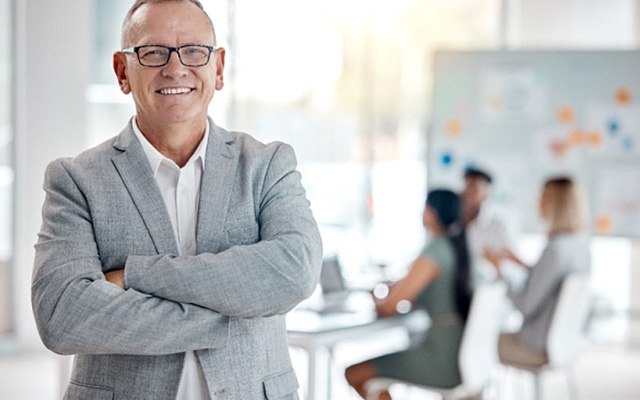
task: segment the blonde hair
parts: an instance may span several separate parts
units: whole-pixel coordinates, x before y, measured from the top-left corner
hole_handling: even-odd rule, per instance
[[[127,42],[130,38],[132,30],[132,18],[134,14],[139,8],[145,4],[154,4],[168,2],[173,2],[192,3],[202,10],[208,21],[211,26],[213,37],[213,45],[216,46],[216,36],[213,22],[205,10],[201,2],[197,0],[136,0],[128,11],[123,22],[121,32],[121,47],[124,48],[131,45]],[[189,21],[185,21],[185,23],[189,23]]]
[[[566,177],[558,177],[546,181],[543,190],[543,195],[549,206],[548,213],[546,217],[548,224],[548,234],[551,236],[562,233],[571,233],[586,229],[588,222],[588,207],[586,201],[586,197],[581,187],[573,179]]]

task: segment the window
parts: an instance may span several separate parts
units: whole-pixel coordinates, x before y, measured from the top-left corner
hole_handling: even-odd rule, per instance
[[[219,42],[227,48],[226,87],[213,100],[213,109],[226,111],[217,120],[226,127],[249,132],[264,141],[280,140],[293,144],[314,213],[322,229],[326,253],[339,253],[355,273],[367,271],[371,265],[382,264],[403,269],[423,244],[422,211],[426,189],[426,139],[431,81],[431,56],[437,48],[494,48],[498,46],[499,2],[495,0],[468,0],[460,2],[441,0],[425,2],[408,1],[278,0],[266,2],[258,0],[203,1],[221,34]]]
[[[94,11],[95,43],[92,64],[92,71],[91,84],[87,90],[88,112],[88,140],[90,144],[95,145],[115,135],[121,131],[130,117],[134,112],[133,103],[130,96],[125,96],[119,89],[115,75],[112,68],[112,54],[120,48],[120,30],[123,19],[132,2],[128,0],[94,0]]]
[[[12,57],[1,57],[0,62],[0,336],[11,332],[10,292],[10,269],[12,258],[13,217],[14,179],[13,156],[12,95],[13,91],[12,82]],[[0,52],[5,55],[12,54],[12,3],[8,0],[0,0]]]
[[[226,48],[225,88],[214,96],[210,112],[218,124],[228,129],[245,131],[266,142],[278,140],[290,143],[295,148],[303,178],[316,217],[322,228],[326,252],[340,254],[356,273],[371,265],[396,263],[403,268],[423,243],[421,217],[426,188],[426,140],[431,80],[430,62],[434,50],[441,48],[495,48],[498,44],[499,0],[432,1],[426,2],[407,1],[281,0],[266,1],[256,0],[203,0],[204,5],[216,25],[218,44]],[[120,94],[111,67],[111,54],[119,45],[119,28],[130,1],[94,0],[96,5],[96,71],[88,93],[92,141],[97,143],[119,132],[133,112],[130,96]]]

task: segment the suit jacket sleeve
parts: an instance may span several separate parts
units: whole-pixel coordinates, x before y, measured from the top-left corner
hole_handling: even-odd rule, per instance
[[[242,171],[263,171],[249,176],[237,176],[234,184],[243,185],[242,181],[249,181],[257,210],[255,218],[259,227],[259,241],[252,244],[233,246],[216,254],[206,252],[193,257],[177,257],[168,255],[150,256],[129,256],[125,268],[127,286],[148,294],[180,302],[197,304],[229,316],[244,317],[268,316],[285,313],[313,292],[318,282],[322,253],[320,236],[297,171],[294,152],[290,146],[280,143],[266,156],[253,161],[260,166],[251,165]],[[230,208],[235,206],[232,197]]]
[[[219,348],[226,345],[228,336],[228,318],[210,310],[191,304],[184,304],[137,291],[133,289],[124,290],[104,280],[98,247],[94,237],[91,217],[85,197],[61,161],[55,161],[47,167],[44,186],[46,196],[43,208],[43,221],[37,244],[32,284],[32,304],[36,322],[41,338],[47,347],[57,353],[66,354],[88,353],[93,354],[133,354],[154,355],[174,353],[203,348]]]

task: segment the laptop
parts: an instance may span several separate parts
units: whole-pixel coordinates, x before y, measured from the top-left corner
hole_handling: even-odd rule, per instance
[[[337,256],[333,256],[323,259],[320,278],[320,285],[323,296],[329,296],[343,294],[348,292],[347,286],[342,272],[342,268]]]
[[[323,259],[320,278],[320,285],[322,296],[322,303],[313,309],[320,314],[344,313],[355,313],[370,309],[373,303],[368,292],[362,289],[349,288],[343,274],[342,266],[339,260],[338,256],[331,256]]]

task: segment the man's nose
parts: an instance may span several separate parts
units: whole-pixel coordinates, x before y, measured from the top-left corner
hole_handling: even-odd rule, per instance
[[[187,67],[183,65],[180,59],[179,55],[177,51],[172,51],[169,55],[169,59],[166,65],[164,66],[163,71],[167,74],[182,73],[186,73]]]
[[[170,63],[174,61],[180,64],[182,64],[181,61],[179,51],[175,49],[174,49],[170,52],[169,56],[169,60],[168,63]]]

